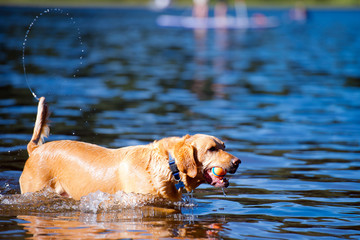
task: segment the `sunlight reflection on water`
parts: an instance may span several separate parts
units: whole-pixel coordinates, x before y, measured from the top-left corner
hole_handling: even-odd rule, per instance
[[[168,136],[201,133],[214,135],[224,140],[228,149],[242,160],[239,170],[230,180],[231,186],[224,191],[202,184],[194,194],[193,205],[176,205],[154,201],[151,206],[116,208],[117,201],[104,205],[112,196],[97,192],[82,203],[52,195],[32,195],[28,198],[18,197],[19,191],[18,179],[27,156],[26,145],[31,136],[36,110],[36,104],[26,86],[21,67],[21,46],[29,22],[44,9],[10,8],[2,7],[0,14],[6,20],[1,22],[0,44],[3,48],[0,58],[6,64],[0,65],[0,143],[0,184],[2,223],[9,231],[0,232],[6,238],[40,235],[64,239],[99,238],[215,238],[254,239],[263,238],[296,239],[342,238],[355,239],[359,237],[359,208],[360,110],[359,10],[310,10],[310,21],[303,25],[290,24],[266,31],[220,31],[212,30],[199,32],[181,29],[160,28],[154,23],[158,14],[142,9],[69,9],[80,27],[85,53],[82,66],[79,70],[79,46],[76,31],[71,31],[62,16],[52,16],[34,26],[27,42],[26,55],[28,78],[36,94],[46,96],[51,110],[51,135],[49,140],[70,139],[85,141],[112,148],[146,143]],[[265,10],[266,14],[283,18],[286,12],[282,10]],[[158,205],[182,212],[164,212],[158,209]],[[168,10],[173,14],[182,14],[181,10]]]

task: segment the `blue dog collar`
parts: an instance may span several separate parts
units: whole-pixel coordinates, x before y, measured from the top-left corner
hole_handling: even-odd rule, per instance
[[[177,166],[174,157],[173,159],[170,153],[169,154],[169,163],[170,169],[174,178],[177,182],[175,185],[175,186],[177,190],[186,186],[184,184],[181,180],[180,173],[179,175],[179,170]]]

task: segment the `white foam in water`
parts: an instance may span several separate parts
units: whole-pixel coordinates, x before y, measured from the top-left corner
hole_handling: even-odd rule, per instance
[[[38,99],[38,97],[30,86],[29,81],[27,76],[25,60],[25,54],[26,44],[28,40],[30,32],[34,25],[39,19],[41,17],[47,14],[52,13],[60,14],[66,16],[66,17],[70,22],[73,26],[75,26],[77,30],[77,37],[79,41],[79,43],[81,47],[81,54],[79,58],[80,62],[79,63],[81,66],[83,63],[83,53],[84,55],[85,51],[83,48],[83,44],[79,27],[76,27],[76,22],[75,22],[74,18],[70,16],[69,12],[64,12],[62,9],[58,8],[49,8],[40,13],[38,16],[36,16],[30,24],[27,31],[26,32],[23,43],[22,60],[24,76],[28,87],[34,98]],[[73,73],[73,78],[77,77],[77,75]],[[79,67],[76,71],[77,74],[79,71]]]
[[[110,199],[110,195],[100,191],[96,191],[98,192],[91,193],[81,198],[80,206],[80,210],[81,212],[92,213],[97,213],[100,209],[100,204],[102,204]]]
[[[68,198],[64,198],[57,194],[51,188],[47,188],[41,191],[33,193],[17,194],[8,194],[0,196],[0,212],[6,212],[19,211],[26,212],[30,211],[41,212],[53,212],[74,211],[78,211],[78,206],[75,200]]]
[[[140,207],[147,206],[166,207],[175,208],[184,207],[188,207],[192,205],[187,202],[181,202],[175,203],[168,200],[156,197],[149,194],[145,195],[136,193],[127,193],[120,191],[114,194],[110,194],[99,191],[91,193],[81,198],[79,208],[81,212],[88,213],[95,213],[103,211],[107,212],[115,210],[120,211],[123,209],[134,209]]]
[[[114,194],[110,194],[99,191],[91,193],[86,196],[82,197],[80,201],[69,198],[63,197],[54,192],[52,188],[47,188],[41,191],[33,193],[0,195],[0,212],[4,211],[8,212],[15,211],[56,212],[79,211],[85,213],[114,212],[120,212],[132,209],[135,210],[144,207],[157,207],[174,209],[191,208],[197,205],[194,202],[192,194],[184,198],[183,201],[178,202],[174,202],[148,194],[128,193],[120,191]]]

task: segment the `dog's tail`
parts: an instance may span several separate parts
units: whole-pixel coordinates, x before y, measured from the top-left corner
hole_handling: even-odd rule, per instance
[[[37,115],[34,128],[33,134],[31,139],[27,146],[27,150],[29,155],[39,146],[43,144],[45,136],[46,137],[48,137],[50,130],[48,123],[49,122],[48,120],[50,113],[48,110],[48,107],[43,96],[39,99]]]

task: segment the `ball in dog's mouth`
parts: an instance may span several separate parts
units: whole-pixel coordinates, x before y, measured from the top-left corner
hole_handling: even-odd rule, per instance
[[[223,187],[227,188],[229,185],[229,180],[224,177],[225,175],[220,177],[215,175],[214,172],[219,169],[217,169],[211,168],[209,169],[207,169],[204,173],[205,181],[206,179],[207,183],[215,187]],[[224,170],[222,171],[226,174],[226,170]],[[220,167],[215,167],[215,168],[219,168]]]

